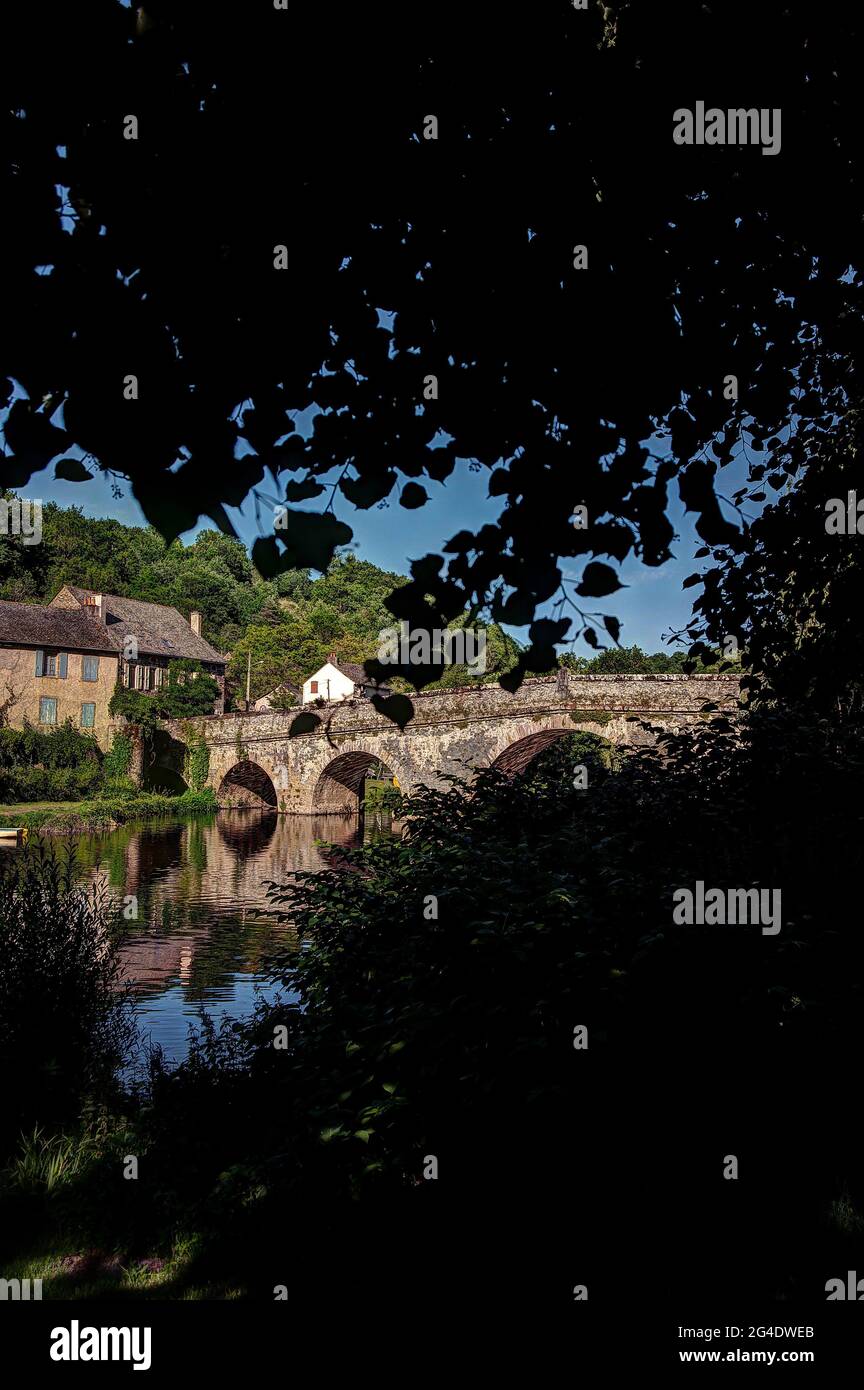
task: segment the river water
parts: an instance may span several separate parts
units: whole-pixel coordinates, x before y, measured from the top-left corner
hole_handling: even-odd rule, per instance
[[[205,817],[122,826],[109,834],[82,836],[78,842],[78,859],[83,877],[103,882],[110,893],[124,900],[137,899],[122,954],[123,965],[135,991],[140,1036],[160,1045],[168,1060],[178,1061],[187,1053],[189,1024],[199,1022],[203,1010],[217,1022],[226,1015],[241,1017],[253,1011],[257,990],[268,1000],[278,991],[264,971],[264,958],[273,945],[293,939],[290,927],[276,922],[266,895],[266,882],[285,883],[295,871],[328,868],[327,843],[352,846],[391,832],[389,818],[294,817],[255,811],[221,811]]]

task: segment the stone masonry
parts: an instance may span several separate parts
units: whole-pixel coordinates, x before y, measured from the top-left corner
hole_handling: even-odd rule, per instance
[[[168,726],[179,754],[190,738],[205,738],[210,754],[208,782],[222,805],[271,805],[285,812],[307,814],[354,812],[366,773],[380,761],[407,793],[419,784],[442,785],[442,774],[468,774],[475,768],[496,765],[509,774],[517,772],[554,739],[578,731],[594,733],[614,744],[633,747],[652,743],[656,737],[644,722],[674,733],[714,715],[711,706],[733,716],[739,707],[739,678],[733,675],[559,675],[526,680],[514,695],[494,683],[412,695],[416,715],[403,732],[365,700],[336,703],[312,710],[322,721],[313,731],[290,738],[289,730],[300,711],[249,713],[197,718]]]

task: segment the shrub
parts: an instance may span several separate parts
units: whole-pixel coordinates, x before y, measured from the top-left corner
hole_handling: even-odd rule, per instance
[[[37,1123],[51,1127],[75,1116],[87,1095],[109,1096],[114,1088],[115,1071],[130,1048],[134,1034],[128,995],[122,984],[118,953],[122,920],[104,888],[80,886],[76,881],[74,848],[60,851],[37,839],[20,854],[0,861],[0,1070],[4,1078],[4,1104],[0,1117],[0,1151],[7,1152],[16,1135]]]
[[[88,762],[78,766],[43,767],[25,765],[0,768],[0,798],[8,802],[20,802],[44,800],[53,801],[74,801],[93,795],[101,783],[101,770],[97,762]]]

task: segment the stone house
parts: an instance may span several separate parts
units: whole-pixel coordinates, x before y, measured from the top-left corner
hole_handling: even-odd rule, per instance
[[[22,727],[25,719],[40,729],[62,724],[70,717],[75,726],[92,732],[103,749],[110,745],[109,704],[118,680],[127,688],[148,691],[159,689],[167,680],[169,661],[180,658],[196,659],[219,684],[220,695],[213,713],[224,712],[224,678],[226,658],[203,639],[200,613],[193,612],[188,622],[172,607],[93,592],[67,584],[48,605],[0,602],[0,710],[11,727]]]

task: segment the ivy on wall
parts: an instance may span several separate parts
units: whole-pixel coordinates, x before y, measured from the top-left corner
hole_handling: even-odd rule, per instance
[[[103,769],[107,781],[118,780],[129,776],[133,755],[133,745],[132,738],[126,733],[114,732],[111,748],[104,758]]]
[[[208,744],[203,739],[188,744],[184,762],[184,776],[190,789],[194,791],[201,791],[205,787],[209,773],[210,759],[210,752]]]

